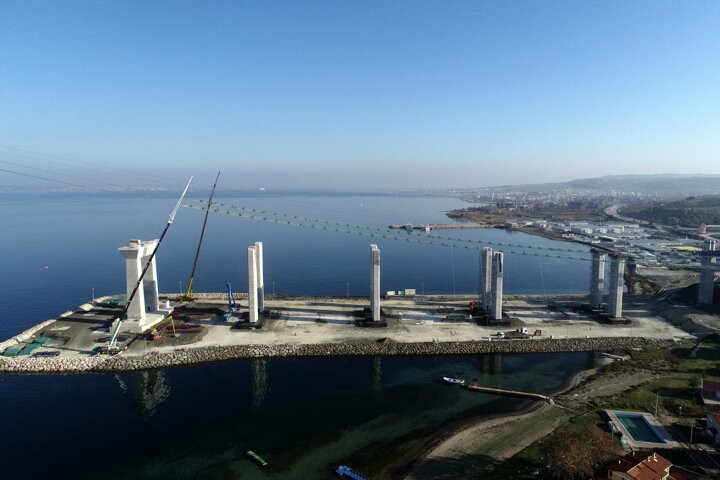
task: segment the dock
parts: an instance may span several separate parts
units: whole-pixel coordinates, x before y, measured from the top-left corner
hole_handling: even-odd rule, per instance
[[[553,399],[549,396],[536,393],[510,390],[488,387],[484,387],[476,383],[471,383],[467,385],[468,390],[479,392],[511,396],[516,396],[546,401],[550,404],[554,404]]]
[[[391,229],[418,230],[422,230],[426,231],[446,229],[468,229],[487,228],[487,225],[484,225],[476,223],[465,222],[463,223],[439,224],[440,223],[418,224],[397,224],[389,225],[390,230]]]

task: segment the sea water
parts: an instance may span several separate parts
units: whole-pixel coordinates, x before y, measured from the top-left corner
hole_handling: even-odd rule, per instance
[[[227,362],[137,373],[66,375],[0,375],[0,456],[5,476],[78,478],[331,478],[332,465],[381,458],[409,438],[432,435],[448,425],[476,415],[514,411],[524,402],[475,393],[443,384],[439,379],[449,374],[503,387],[550,393],[592,360],[586,353],[480,356],[281,359]],[[382,289],[389,290],[412,288],[427,294],[470,294],[478,290],[478,249],[446,246],[418,244],[414,241],[424,232],[393,232],[391,239],[310,228],[319,221],[377,228],[406,223],[450,223],[444,212],[467,205],[457,198],[420,195],[274,193],[217,194],[217,203],[256,209],[255,216],[291,215],[298,227],[217,214],[210,216],[195,276],[194,291],[224,291],[228,281],[237,292],[247,289],[246,247],[256,241],[264,242],[265,292],[292,295],[367,296],[369,288],[369,243],[377,243],[382,253]],[[0,238],[2,254],[0,338],[5,338],[98,296],[124,292],[124,261],[116,249],[131,238],[158,238],[177,199],[171,194],[94,194],[46,193],[0,196]],[[588,289],[589,262],[507,254],[504,283],[506,293],[582,293]],[[174,293],[186,289],[204,212],[182,207],[157,256],[160,292]],[[432,235],[476,240],[481,244],[519,244],[540,247],[578,247],[520,233],[487,229],[435,231]],[[251,448],[271,463],[262,470],[244,455]],[[184,201],[187,206],[202,198],[199,194]]]

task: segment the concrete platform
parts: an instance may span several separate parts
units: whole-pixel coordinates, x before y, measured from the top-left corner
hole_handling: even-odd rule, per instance
[[[123,328],[120,333],[125,338],[123,356],[140,356],[155,352],[160,353],[187,347],[195,348],[240,345],[264,345],[271,346],[337,344],[375,341],[381,336],[391,342],[404,343],[430,342],[439,344],[469,341],[515,342],[520,340],[498,340],[496,333],[509,329],[504,326],[481,326],[472,318],[462,322],[457,316],[448,317],[448,312],[461,312],[467,309],[471,296],[423,296],[390,298],[383,301],[384,328],[359,328],[356,324],[358,311],[362,312],[369,302],[365,298],[329,297],[284,298],[267,295],[265,303],[271,318],[262,318],[262,328],[238,329],[221,315],[194,318],[189,322],[199,326],[186,333],[182,329],[183,321],[178,321],[177,337],[166,333],[160,341],[151,341]],[[506,296],[505,313],[519,326],[527,327],[530,332],[541,331],[541,336],[528,340],[547,339],[634,337],[671,340],[692,337],[685,332],[671,325],[655,313],[655,299],[627,296],[624,316],[633,322],[629,325],[613,325],[600,322],[593,315],[583,314],[580,307],[586,300],[585,296],[553,296],[552,310],[545,302],[545,296]],[[102,337],[108,335],[109,319],[104,315],[84,315],[80,312],[55,320],[31,336],[46,336],[54,339],[44,348],[60,350],[62,357],[89,356]],[[196,294],[206,310],[224,311],[228,305],[221,294]],[[168,295],[172,307],[185,301]],[[83,311],[92,311],[93,305],[88,305]]]

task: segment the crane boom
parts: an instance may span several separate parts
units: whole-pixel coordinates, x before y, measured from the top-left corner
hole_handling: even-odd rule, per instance
[[[171,214],[165,227],[152,253],[149,257],[130,295],[127,300],[122,312],[119,317],[117,324],[107,345],[108,352],[117,351],[116,339],[124,318],[137,292],[145,274],[149,268],[156,253],[165,235],[172,224],[175,216],[189,187],[193,177],[191,176]]]
[[[192,268],[188,283],[187,292],[186,290],[185,298],[189,300],[192,299],[192,289],[196,267],[203,239],[209,212],[210,208],[220,173],[220,171],[218,171],[208,202],[208,209],[206,210],[201,231],[199,240]]]

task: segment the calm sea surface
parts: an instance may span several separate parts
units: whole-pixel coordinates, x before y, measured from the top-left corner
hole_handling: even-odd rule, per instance
[[[586,354],[390,358],[342,358],[241,361],[120,375],[0,375],[0,461],[5,477],[103,478],[331,478],[330,468],[337,463],[360,462],[411,435],[430,435],[445,425],[470,416],[516,410],[520,402],[467,392],[436,381],[445,373],[478,379],[487,384],[545,392],[559,388],[569,376],[591,365],[592,357]],[[0,336],[1,340],[80,304],[95,296],[122,293],[125,267],[117,248],[132,238],[158,238],[177,199],[170,195],[64,194],[0,195],[0,232],[2,273],[0,277]],[[264,243],[265,284],[267,293],[325,295],[368,295],[368,244],[377,243],[382,251],[382,289],[414,288],[427,294],[476,292],[478,250],[412,244],[403,231],[393,240],[289,226],[211,214],[195,278],[194,291],[224,291],[227,281],[239,292],[247,289],[246,247],[257,240]],[[393,195],[265,194],[216,196],[218,202],[302,217],[377,227],[398,223],[449,223],[444,211],[467,205],[458,199],[444,197]],[[506,293],[582,293],[588,289],[589,262],[507,254],[504,284]],[[177,292],[186,286],[204,213],[183,207],[157,255],[160,292]],[[497,230],[434,231],[433,234],[488,242],[579,248],[520,233]],[[250,448],[269,459],[270,466],[262,470],[242,456]]]

